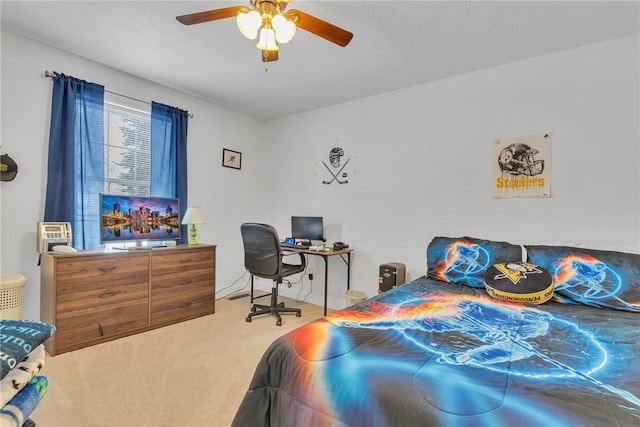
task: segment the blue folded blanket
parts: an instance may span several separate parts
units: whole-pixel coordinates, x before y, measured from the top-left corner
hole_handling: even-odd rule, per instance
[[[0,425],[3,427],[21,427],[43,398],[48,388],[48,378],[44,376],[36,376],[0,410]]]

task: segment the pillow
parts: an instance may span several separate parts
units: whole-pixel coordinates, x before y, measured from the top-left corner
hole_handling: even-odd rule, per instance
[[[500,262],[518,261],[522,260],[522,247],[506,242],[501,242],[479,239],[471,237],[452,238],[448,237],[435,237],[429,244],[427,248],[427,278],[450,283],[464,285],[475,288],[484,288],[484,277],[487,270],[491,265]]]
[[[551,275],[545,270],[536,265],[525,262],[509,262],[495,264],[489,268],[485,276],[485,287],[489,295],[494,298],[506,301],[533,304],[541,304],[547,301],[552,297],[554,285]]]
[[[542,246],[526,246],[529,262],[536,264],[549,271],[553,279],[555,287],[554,301],[565,303],[577,303],[595,307],[609,308],[627,311],[640,312],[640,255],[622,252],[598,250],[564,246]]]
[[[46,341],[55,331],[55,327],[48,323],[32,320],[4,320],[0,319],[0,379],[4,378],[7,374],[35,348]]]
[[[581,243],[570,241],[545,241],[543,242],[531,243],[531,245],[536,245],[540,246],[544,245],[549,246],[561,246],[578,248],[596,250],[613,251],[629,253],[633,253],[640,254],[640,248],[636,246],[602,244]]]

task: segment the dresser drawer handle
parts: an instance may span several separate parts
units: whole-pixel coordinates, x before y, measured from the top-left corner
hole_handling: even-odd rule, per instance
[[[101,322],[102,321],[98,321],[98,325],[99,331],[100,336],[104,336],[104,333],[103,326]]]
[[[192,281],[191,280],[188,280],[181,282],[180,285],[181,286],[187,285],[192,283]]]
[[[117,268],[117,266],[107,266],[103,267],[100,267],[98,268],[101,272],[106,273],[111,271]]]
[[[191,302],[186,302],[181,304],[180,303],[179,308],[185,308],[191,305]]]
[[[117,295],[118,292],[112,291],[108,291],[110,292],[106,292],[98,296],[99,298],[104,299],[112,297],[116,295]]]
[[[188,263],[192,261],[192,258],[188,258],[186,259],[181,259],[180,262],[183,263]]]

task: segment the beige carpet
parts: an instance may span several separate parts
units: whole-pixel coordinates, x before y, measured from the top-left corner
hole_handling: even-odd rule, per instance
[[[50,384],[47,394],[31,416],[39,427],[178,426],[182,427],[217,426],[229,426],[251,380],[255,367],[265,350],[274,339],[301,325],[322,317],[322,307],[282,298],[289,307],[302,307],[302,318],[286,313],[281,327],[275,326],[275,319],[270,316],[259,316],[250,323],[244,321],[250,307],[248,296],[234,300],[223,299],[216,301],[216,314],[48,358],[41,374],[48,376]],[[258,302],[267,303],[268,298],[262,298]]]

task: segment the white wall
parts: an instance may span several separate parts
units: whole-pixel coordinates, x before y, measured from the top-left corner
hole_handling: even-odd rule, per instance
[[[411,279],[426,273],[425,248],[434,235],[470,236],[521,243],[536,243],[566,241],[640,249],[640,233],[639,36],[635,35],[514,63],[280,119],[266,124],[278,163],[288,165],[292,173],[278,172],[278,186],[297,196],[284,198],[273,216],[283,230],[287,228],[286,217],[292,214],[321,214],[330,225],[328,240],[343,240],[355,249],[352,287],[373,295],[376,291],[379,264],[395,261],[405,263]],[[553,132],[551,198],[491,199],[490,191],[492,156],[491,143],[494,138],[549,133]],[[330,149],[337,144],[345,150],[343,161],[350,157],[348,185],[323,185],[321,181],[330,175],[319,162],[326,160]],[[340,262],[334,262],[330,298],[337,307],[341,302],[343,277]]]
[[[393,261],[406,263],[410,280],[424,273],[426,244],[436,235],[478,237],[528,243],[567,241],[640,249],[640,225],[639,36],[635,35],[527,60],[263,123],[166,88],[16,36],[2,32],[2,150],[11,154],[21,166],[16,180],[2,185],[1,272],[19,272],[28,277],[24,317],[39,317],[39,275],[35,245],[35,224],[43,215],[51,80],[41,77],[47,68],[106,85],[107,89],[141,99],[155,100],[189,110],[196,115],[189,123],[189,203],[201,205],[209,223],[199,228],[199,241],[218,244],[217,289],[231,285],[244,271],[239,225],[245,221],[271,222],[285,235],[290,231],[290,215],[324,215],[328,241],[344,240],[354,248],[352,287],[373,295],[377,289],[378,265]],[[498,200],[490,198],[491,142],[494,138],[554,132],[551,198]],[[328,174],[321,163],[333,146],[342,146],[348,159],[348,185],[322,185]],[[338,309],[344,305],[344,267],[339,259],[331,259],[329,305]],[[241,172],[219,166],[222,146],[244,152]],[[311,258],[316,278],[307,301],[322,302],[322,260]],[[301,297],[310,291],[307,280],[281,293]],[[247,284],[244,279],[224,292],[235,290]],[[257,281],[259,287],[269,287],[268,281]]]
[[[23,318],[39,318],[40,290],[40,274],[36,249],[36,222],[43,219],[45,195],[52,80],[44,77],[44,70],[56,71],[101,84],[108,90],[142,100],[153,100],[184,109],[194,114],[188,125],[189,204],[201,206],[207,224],[198,227],[198,241],[217,244],[217,279],[219,284],[230,283],[244,272],[239,227],[244,213],[255,208],[264,196],[253,183],[265,181],[257,173],[252,156],[247,156],[243,169],[239,171],[221,167],[222,147],[230,148],[241,152],[250,151],[259,152],[260,146],[255,146],[262,124],[255,120],[173,90],[3,31],[2,36],[2,151],[10,154],[18,163],[19,171],[15,180],[1,185],[1,237],[0,254],[2,274],[20,273],[27,277]]]

